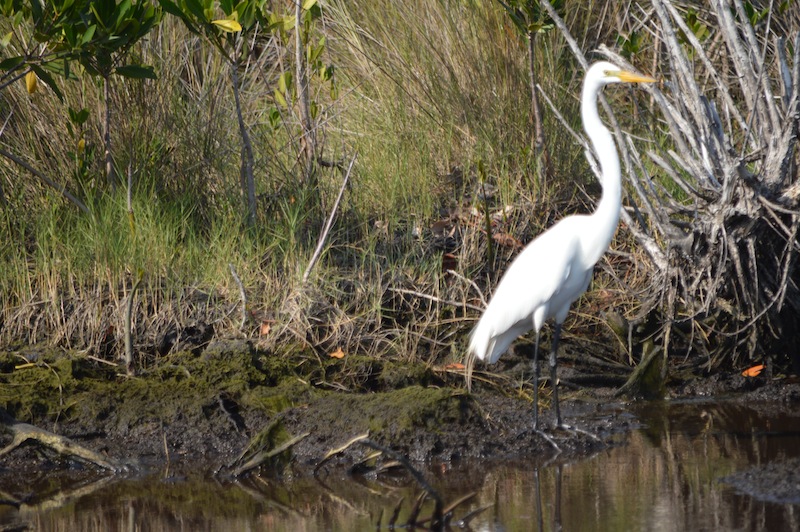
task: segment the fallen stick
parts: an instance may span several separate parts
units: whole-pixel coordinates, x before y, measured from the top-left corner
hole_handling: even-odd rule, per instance
[[[0,456],[6,455],[24,443],[32,440],[52,449],[60,454],[76,458],[114,472],[118,472],[123,469],[120,465],[87,448],[82,446],[67,438],[29,424],[14,421],[4,423],[4,427],[13,433],[13,441],[0,451]]]
[[[325,224],[318,240],[317,246],[305,271],[303,277],[303,283],[306,282],[315,264],[318,260],[337,211],[345,189],[347,185],[352,168],[356,160],[358,154],[356,153],[351,160],[345,175],[337,197],[332,208],[329,216]]]
[[[249,471],[258,467],[271,458],[276,456],[291,448],[293,446],[311,434],[307,432],[291,439],[277,447],[266,451],[260,451],[245,463],[235,469],[232,473],[233,477],[238,477]]]

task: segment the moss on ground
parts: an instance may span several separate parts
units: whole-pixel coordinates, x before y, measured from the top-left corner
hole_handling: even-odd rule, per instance
[[[465,408],[465,397],[451,389],[435,387],[435,375],[424,365],[355,356],[341,360],[323,360],[310,356],[317,364],[304,364],[296,354],[291,357],[255,351],[242,342],[238,348],[207,349],[199,355],[189,351],[174,353],[164,358],[155,366],[134,377],[123,376],[116,367],[98,363],[79,353],[50,352],[0,354],[0,406],[16,419],[33,424],[73,424],[83,430],[125,435],[146,425],[185,423],[200,426],[218,409],[221,396],[232,399],[243,412],[258,412],[262,417],[271,418],[295,406],[309,413],[308,431],[340,427],[348,433],[368,431],[393,437],[421,428],[435,432],[440,425],[461,419]]]

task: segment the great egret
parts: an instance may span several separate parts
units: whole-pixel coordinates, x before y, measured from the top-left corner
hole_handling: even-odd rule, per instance
[[[608,248],[618,223],[621,206],[621,180],[619,159],[613,137],[600,120],[597,107],[597,96],[603,86],[613,83],[651,83],[656,79],[626,71],[609,62],[597,62],[588,69],[584,80],[581,101],[581,114],[584,128],[592,143],[601,167],[602,197],[595,211],[589,215],[574,215],[563,219],[540,235],[519,254],[507,270],[482,316],[471,335],[467,357],[468,387],[475,358],[494,364],[516,338],[532,329],[536,332],[534,363],[534,429],[538,431],[538,350],[540,329],[546,320],[554,317],[555,324],[549,361],[557,426],[563,427],[558,401],[556,356],[561,329],[571,305],[588,288],[594,266]]]

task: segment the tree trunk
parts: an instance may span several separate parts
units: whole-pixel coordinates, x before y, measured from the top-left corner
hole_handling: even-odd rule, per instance
[[[105,169],[107,182],[112,191],[116,189],[117,179],[114,171],[111,147],[110,126],[111,126],[110,97],[110,81],[107,76],[104,80],[105,125],[104,126],[104,147]]]
[[[314,161],[316,150],[316,131],[312,119],[310,109],[310,100],[306,67],[304,52],[305,48],[302,37],[302,25],[301,21],[302,11],[301,0],[296,0],[296,26],[295,30],[296,50],[296,86],[302,132],[300,156],[304,164],[304,173],[303,178],[306,185],[314,187],[315,183]]]
[[[537,78],[535,64],[535,43],[536,33],[528,32],[529,79],[531,94],[531,105],[534,124],[531,145],[538,162],[541,161],[541,176],[543,176],[543,183],[546,183],[550,177],[551,168],[548,150],[545,141],[545,135],[542,121],[541,110],[538,99]]]
[[[246,198],[246,216],[247,224],[251,226],[255,225],[257,208],[256,201],[255,188],[253,171],[254,165],[254,159],[251,141],[245,124],[243,118],[240,100],[238,70],[238,60],[231,62],[231,73],[235,103],[237,117],[240,133],[242,140],[242,155],[240,175],[240,183],[242,190],[243,198]]]

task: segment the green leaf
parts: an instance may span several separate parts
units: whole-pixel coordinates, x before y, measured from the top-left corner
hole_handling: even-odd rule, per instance
[[[85,123],[89,116],[89,110],[84,108],[79,111],[75,111],[71,106],[68,110],[70,122],[76,125],[81,125]]]
[[[43,13],[42,11],[42,7],[38,1],[30,1],[31,14],[34,25],[38,26],[42,21],[42,17]]]
[[[9,32],[5,35],[4,35],[2,39],[0,39],[0,46],[4,47],[8,46],[13,35],[13,32]]]
[[[175,3],[170,0],[159,0],[159,3],[164,11],[181,19],[189,31],[196,34],[200,33],[199,31],[188,15],[181,10]]]
[[[131,9],[131,4],[130,0],[124,0],[117,5],[117,6],[112,17],[114,27],[119,27],[120,23],[126,18],[128,14]]]
[[[15,68],[22,64],[25,60],[25,56],[18,56],[14,57],[8,58],[0,62],[0,70],[7,71]]]
[[[86,30],[83,35],[81,39],[80,44],[82,46],[86,45],[93,37],[96,31],[96,25],[92,23]]]
[[[277,103],[284,107],[288,107],[286,99],[282,93],[277,89],[275,89],[274,92],[274,98]]]
[[[125,65],[116,68],[115,73],[125,77],[136,79],[158,79],[152,66],[140,65]]]
[[[98,11],[96,2],[92,2],[90,5],[90,10],[94,15],[94,17],[98,24],[102,29],[107,30],[107,27],[103,18]]]
[[[62,94],[50,73],[45,70],[38,65],[32,65],[31,68],[35,72],[39,79],[46,83],[54,92],[61,102],[65,101],[64,100],[63,94]]]
[[[278,89],[282,94],[288,94],[292,83],[292,74],[289,72],[283,72],[280,76],[278,82]]]
[[[314,5],[316,5],[318,0],[305,0],[302,6],[302,9],[307,11],[311,9]]]
[[[269,113],[269,120],[273,128],[274,129],[278,129],[281,124],[281,115],[279,110],[274,106]]]
[[[204,10],[200,3],[196,0],[184,0],[187,10],[199,20],[202,21],[207,21]]]
[[[236,10],[233,0],[220,0],[219,4],[222,10],[226,16],[230,16],[232,12]]]

